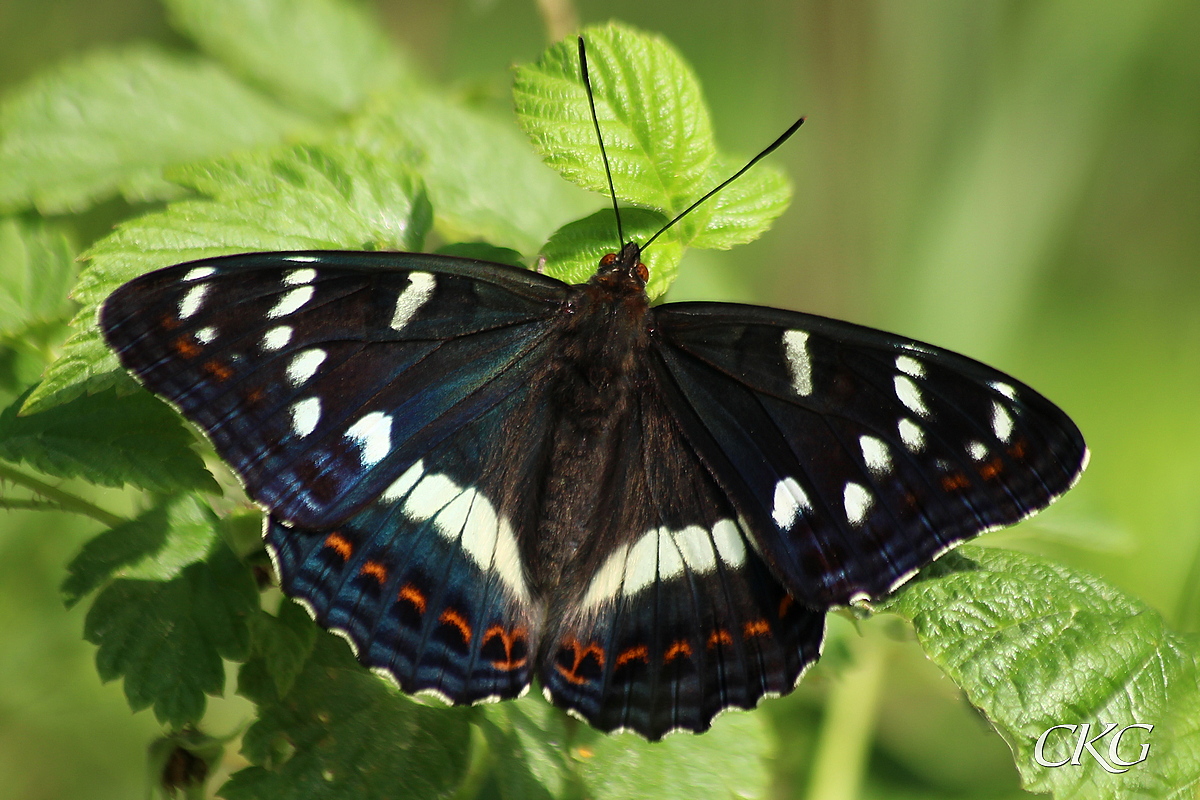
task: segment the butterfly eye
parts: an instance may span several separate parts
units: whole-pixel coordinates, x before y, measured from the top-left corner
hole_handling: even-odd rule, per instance
[[[648,269],[644,263],[639,262],[636,268],[637,274],[644,285],[648,280],[649,274]]]
[[[617,253],[606,253],[601,259],[599,263],[600,267],[608,267],[617,261]]]

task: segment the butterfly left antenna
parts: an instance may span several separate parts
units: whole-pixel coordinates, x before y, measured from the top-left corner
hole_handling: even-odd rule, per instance
[[[624,249],[625,242],[615,189],[601,133],[596,110],[593,91],[589,77],[584,37],[578,36],[578,47],[582,79],[586,90],[593,122],[602,157],[613,206],[621,249]]]

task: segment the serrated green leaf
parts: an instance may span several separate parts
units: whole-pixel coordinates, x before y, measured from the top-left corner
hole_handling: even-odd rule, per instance
[[[0,208],[16,209],[34,205],[44,213],[70,212],[117,193],[133,201],[171,198],[181,192],[161,176],[165,167],[277,141],[303,127],[303,120],[234,80],[217,66],[197,59],[174,56],[144,47],[120,52],[91,55],[38,77],[9,95],[0,108]]]
[[[106,681],[123,677],[125,695],[134,711],[153,706],[157,719],[176,728],[199,720],[205,710],[205,694],[220,695],[224,688],[225,673],[222,658],[237,660],[246,658],[249,640],[247,619],[259,603],[251,572],[219,541],[206,561],[191,564],[170,581],[119,579],[107,587],[97,597],[85,620],[85,639],[99,646],[95,659],[100,677]]]
[[[674,216],[709,187],[709,166],[716,153],[709,116],[697,79],[682,57],[665,39],[614,23],[601,27],[589,27],[582,32],[587,44],[589,69],[596,107],[618,199],[650,207]],[[576,41],[573,37],[550,47],[535,64],[517,67],[514,92],[518,120],[546,161],[568,180],[597,192],[608,194],[608,185],[582,81]]]
[[[569,223],[554,233],[542,249],[542,255],[545,259],[544,273],[569,283],[584,283],[595,273],[602,256],[620,249],[616,237],[617,228],[612,209],[604,209],[585,218]],[[652,300],[661,296],[675,278],[682,255],[682,245],[668,232],[653,243],[642,257],[650,276],[645,289]],[[645,241],[667,221],[659,213],[637,208],[623,208],[620,215],[626,240]]]
[[[26,398],[20,398],[0,414],[0,459],[28,464],[49,475],[67,478],[79,477],[100,485],[119,486],[128,483],[151,491],[166,492],[191,489],[219,492],[218,486],[190,445],[195,439],[168,405],[143,391],[122,397],[112,390],[83,397],[38,414],[17,415]]]
[[[323,145],[302,145],[250,152],[226,159],[178,168],[171,173],[179,182],[214,199],[179,201],[161,211],[128,221],[85,254],[92,260],[81,276],[72,296],[84,306],[73,322],[79,331],[64,344],[62,353],[28,401],[23,413],[39,411],[115,384],[128,386],[126,376],[93,324],[97,308],[115,287],[151,269],[211,256],[250,251],[318,249],[381,249],[420,250],[431,223],[431,211],[420,180],[406,164],[404,146],[395,141],[376,139],[357,147],[337,138]]]
[[[261,706],[259,718],[243,738],[243,754],[255,765],[235,773],[219,792],[226,800],[321,800],[325,798],[381,798],[402,795],[406,798],[439,798],[451,796],[467,770],[468,710],[426,707],[406,698],[354,663],[344,643],[331,635],[321,633],[312,654],[288,695],[280,702]]]
[[[494,758],[496,779],[501,797],[507,800],[532,800],[563,797],[570,786],[572,766],[568,761],[566,719],[563,713],[546,702],[540,695],[532,694],[519,700],[484,707],[485,719],[482,726]]]
[[[67,294],[75,274],[74,249],[64,234],[43,223],[6,218],[0,220],[0,337],[17,335],[32,324],[66,318],[73,312]]]
[[[258,704],[277,702],[288,693],[302,670],[313,648],[318,631],[314,622],[297,603],[286,601],[281,604],[277,617],[261,611],[251,618],[251,656],[238,671],[238,693]]]
[[[1035,792],[1052,792],[1056,798],[1153,798],[1181,796],[1200,782],[1200,691],[1197,642],[1169,631],[1158,613],[1101,580],[1032,556],[994,549],[963,547],[932,565],[879,608],[911,620],[926,653],[988,717],[1012,748],[1025,787]],[[1086,754],[1080,764],[1048,769],[1033,758],[1038,736],[1055,724],[1105,723],[1154,725],[1149,759],[1121,774],[1110,774]],[[1096,749],[1106,753],[1110,742],[1106,738]]]
[[[753,241],[763,234],[788,207],[792,196],[792,188],[785,174],[773,165],[759,163],[715,195],[693,213],[697,219],[692,220],[690,215],[679,223],[696,234],[688,242],[688,246],[710,249],[727,249]],[[741,168],[744,162],[725,156],[719,156],[713,163],[709,173],[711,185],[717,185]]]
[[[719,717],[711,730],[699,736],[676,734],[656,743],[649,743],[633,734],[625,733],[605,736],[589,731],[581,738],[579,770],[588,789],[588,795],[596,800],[639,800],[646,797],[685,800],[708,797],[762,798],[768,795],[769,775],[764,756],[771,748],[763,714],[736,713]]]
[[[217,520],[210,509],[191,495],[180,495],[166,500],[144,512],[135,519],[111,529],[89,540],[67,567],[68,575],[61,587],[66,605],[70,608],[84,596],[115,577],[155,580],[171,580],[187,566],[203,559],[213,546],[217,535]]]
[[[382,29],[361,4],[329,0],[165,0],[173,24],[198,42],[204,50],[222,60],[231,70],[293,106],[316,114],[349,113],[359,108],[370,93],[397,81],[403,72],[399,57]]]
[[[426,182],[436,215],[435,226],[445,240],[478,240],[526,253],[533,253],[551,232],[595,205],[587,194],[563,182],[529,150],[528,143],[512,123],[428,93],[412,92],[382,97],[362,122],[359,135],[368,135],[378,127],[398,130],[419,154],[417,167]]]

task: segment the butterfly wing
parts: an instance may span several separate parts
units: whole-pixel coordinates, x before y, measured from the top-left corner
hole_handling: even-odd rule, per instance
[[[681,400],[675,407],[687,437],[730,497],[770,567],[802,602],[818,609],[885,594],[951,546],[982,532],[1015,523],[1048,505],[1073,485],[1086,464],[1087,450],[1079,430],[1062,411],[1033,390],[1010,377],[964,356],[864,327],[810,315],[734,304],[680,303],[655,308],[655,353]]]
[[[632,729],[653,740],[678,729],[702,732],[724,708],[751,708],[765,695],[790,693],[805,668],[818,657],[824,629],[824,613],[802,608],[770,573],[725,494],[690,445],[676,420],[667,382],[654,378],[647,363],[627,415],[620,420],[609,490],[602,495],[596,540],[614,542],[580,571],[587,577],[548,625],[538,674],[548,698],[602,730]]]
[[[566,285],[531,272],[470,260],[417,254],[300,252],[239,255],[183,264],[144,275],[115,290],[100,310],[100,327],[121,361],[146,387],[170,401],[202,429],[245,484],[248,494],[285,521],[318,529],[345,519],[376,497],[425,450],[432,447],[499,402],[528,378],[518,365],[544,343]]]
[[[528,688],[539,621],[525,581],[515,534],[536,513],[528,481],[516,480],[510,472],[536,469],[546,435],[537,370],[554,338],[548,335],[565,286],[533,273],[462,259],[410,254],[313,252],[240,255],[194,262],[147,274],[117,289],[101,309],[100,327],[125,366],[202,428],[243,481],[250,496],[271,510],[265,537],[286,593],[305,604],[319,623],[349,638],[362,662],[395,679],[406,691],[432,691],[455,703],[516,696]]]

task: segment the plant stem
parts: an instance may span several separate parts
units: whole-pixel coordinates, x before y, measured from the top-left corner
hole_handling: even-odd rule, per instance
[[[107,511],[79,497],[4,464],[0,464],[0,481],[7,481],[26,488],[53,503],[59,510],[68,511],[90,517],[109,527],[115,527],[127,521],[123,518]]]
[[[873,737],[877,700],[884,673],[885,653],[888,644],[868,628],[864,635],[850,642],[855,663],[840,676],[829,696],[814,755],[806,800],[855,800],[859,794]]]
[[[537,0],[537,4],[547,31],[547,36],[550,42],[557,42],[563,39],[578,29],[579,22],[577,13],[570,0]]]

